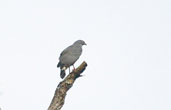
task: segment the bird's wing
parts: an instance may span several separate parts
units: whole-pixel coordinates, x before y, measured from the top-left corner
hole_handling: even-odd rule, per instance
[[[64,55],[69,53],[72,47],[72,45],[68,47],[61,52],[63,53],[61,53],[59,58],[63,56]]]

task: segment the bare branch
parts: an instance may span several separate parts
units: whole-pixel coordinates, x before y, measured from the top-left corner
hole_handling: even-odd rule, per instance
[[[48,109],[49,110],[61,110],[61,108],[62,108],[64,104],[65,98],[67,92],[73,85],[76,79],[81,76],[81,74],[85,69],[87,67],[87,63],[85,62],[83,62],[78,68],[70,73],[63,81],[59,83],[56,89],[54,96],[50,105]]]

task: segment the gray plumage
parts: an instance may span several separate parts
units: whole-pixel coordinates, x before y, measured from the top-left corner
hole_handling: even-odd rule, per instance
[[[82,53],[82,46],[87,44],[82,40],[78,40],[75,42],[70,46],[63,50],[61,54],[60,53],[59,62],[57,66],[58,68],[59,66],[61,70],[60,74],[60,77],[63,79],[65,76],[65,70],[75,63],[79,58]]]

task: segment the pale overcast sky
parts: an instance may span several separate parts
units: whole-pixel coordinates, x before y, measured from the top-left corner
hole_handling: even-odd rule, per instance
[[[171,110],[171,0],[83,0],[8,0],[0,0],[0,87],[0,108],[3,110],[47,110],[58,84],[61,80],[59,74],[60,70],[56,66],[58,62],[58,58],[61,51],[78,39],[83,39],[88,45],[83,47],[83,53],[81,57],[75,64],[76,67],[84,61],[88,62],[88,66],[84,73],[84,77],[78,79],[68,93],[66,97],[65,104],[62,110]]]

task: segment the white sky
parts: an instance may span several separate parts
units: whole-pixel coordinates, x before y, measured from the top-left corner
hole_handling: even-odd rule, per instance
[[[62,110],[145,110],[171,110],[171,23],[171,0],[85,0],[83,1],[77,0],[2,0],[0,2],[0,90],[0,107],[3,110],[46,110],[50,103],[54,94],[57,85],[61,80],[59,76],[59,71],[56,66],[60,52],[65,48],[70,45],[76,40],[83,39],[88,45],[83,47],[83,53],[80,59],[74,64],[77,66],[85,60],[88,65],[83,77],[77,80],[67,95],[64,106]]]

